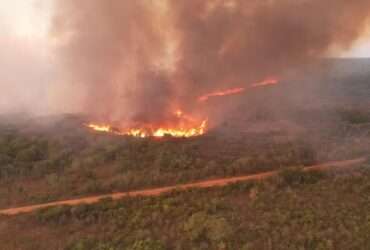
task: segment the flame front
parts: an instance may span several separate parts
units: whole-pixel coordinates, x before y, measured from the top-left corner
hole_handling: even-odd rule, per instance
[[[209,100],[210,98],[214,97],[218,97],[230,95],[233,95],[241,93],[247,90],[248,88],[232,88],[234,89],[229,89],[221,91],[212,92],[199,97],[198,100],[200,102],[205,102]],[[265,86],[278,84],[279,82],[280,81],[275,78],[266,78],[266,79],[260,82],[257,82],[250,85],[249,88],[253,88],[261,87]]]
[[[177,110],[174,114],[175,118],[175,122],[164,125],[142,124],[139,126],[135,126],[131,128],[120,129],[109,125],[101,125],[93,123],[88,124],[87,127],[95,131],[99,132],[130,136],[143,138],[150,137],[163,137],[167,136],[176,137],[186,137],[184,138],[199,136],[204,134],[207,130],[208,120],[199,121],[193,118],[188,115],[185,115],[183,111]]]
[[[123,135],[127,135],[131,136],[144,138],[147,137],[163,137],[167,136],[176,137],[193,137],[202,135],[206,132],[207,124],[207,120],[203,120],[201,124],[195,127],[176,127],[170,128],[162,127],[154,129],[152,128],[136,128],[130,129],[126,132],[123,133]]]
[[[113,130],[111,126],[107,125],[103,125],[93,124],[91,123],[86,126],[96,131],[101,132],[113,132]]]
[[[245,91],[245,88],[236,88],[234,89],[230,89],[223,91],[219,91],[207,94],[203,96],[199,97],[199,101],[203,102],[208,100],[208,99],[212,97],[223,96],[237,94],[242,92]]]
[[[268,78],[260,82],[254,83],[251,85],[252,88],[264,86],[270,85],[274,85],[279,83],[279,80],[278,80],[274,78]]]
[[[103,125],[99,124],[91,123],[86,126],[97,132],[109,133],[119,135],[123,135],[143,138],[150,137],[163,137],[167,136],[176,137],[186,137],[184,138],[199,136],[206,133],[208,124],[208,119],[197,119],[185,113],[181,110],[177,108],[170,117],[169,121],[164,121],[159,124],[154,123],[152,124],[138,124],[125,128],[104,124]],[[245,91],[250,88],[254,88],[278,84],[278,80],[274,78],[266,78],[265,80],[251,84],[250,83],[249,87],[243,88],[244,87],[230,89],[222,91],[216,91],[202,96],[198,98],[198,102],[204,102],[213,97],[218,97],[237,94]]]

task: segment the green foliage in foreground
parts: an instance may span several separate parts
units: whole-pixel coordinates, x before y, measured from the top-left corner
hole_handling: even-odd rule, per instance
[[[50,246],[56,246],[68,250],[107,250],[136,249],[151,250],[174,249],[323,249],[370,249],[370,173],[368,168],[354,174],[324,175],[315,172],[304,173],[296,169],[283,172],[280,176],[262,183],[245,183],[219,189],[201,190],[192,190],[182,193],[174,193],[155,198],[135,198],[119,201],[106,200],[94,205],[83,205],[76,207],[62,207],[43,210],[38,213],[7,221],[19,238],[25,235],[33,242],[37,242],[38,234],[30,232],[30,228],[24,228],[23,235],[17,224],[32,225],[32,231],[41,228],[47,231],[48,242],[40,242],[33,248],[27,248],[31,244],[16,245],[22,249],[50,249]]]

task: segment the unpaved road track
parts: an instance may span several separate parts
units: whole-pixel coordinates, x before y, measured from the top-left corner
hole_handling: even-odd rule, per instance
[[[109,198],[115,200],[121,199],[127,197],[135,197],[140,196],[144,197],[149,196],[156,196],[176,190],[185,190],[195,188],[199,188],[220,187],[240,182],[260,180],[268,178],[277,175],[280,171],[272,171],[259,174],[238,177],[218,179],[199,182],[188,184],[152,189],[137,191],[127,192],[96,196],[84,198],[54,202],[37,205],[14,208],[4,210],[0,210],[0,215],[14,215],[32,212],[44,208],[67,205],[70,206],[74,206],[82,204],[91,204],[99,202],[102,199]],[[304,171],[312,171],[316,170],[321,171],[325,171],[333,169],[345,169],[365,162],[367,158],[357,158],[359,159],[326,163],[304,168]]]

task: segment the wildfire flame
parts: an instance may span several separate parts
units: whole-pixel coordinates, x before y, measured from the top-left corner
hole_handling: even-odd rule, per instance
[[[270,85],[274,85],[279,83],[279,80],[278,80],[274,78],[269,78],[265,79],[266,80],[260,82],[254,83],[251,85],[252,88],[264,86]]]
[[[90,124],[89,124],[87,126],[92,129],[99,132],[113,132],[113,128],[112,130],[111,126],[107,125]]]
[[[143,138],[150,137],[156,137],[158,138],[167,136],[176,137],[185,137],[185,138],[198,136],[202,135],[206,132],[208,123],[207,119],[200,121],[193,118],[188,115],[184,114],[180,109],[173,113],[176,118],[175,122],[164,125],[160,125],[156,126],[152,124],[143,124],[137,127],[123,129],[119,129],[108,125],[101,125],[93,123],[87,124],[87,127],[95,131],[105,133],[109,133],[119,135],[123,135]]]
[[[200,102],[204,102],[208,100],[209,98],[216,97],[231,95],[233,95],[241,93],[247,90],[247,88],[232,88],[234,89],[230,89],[222,91],[218,91],[210,93],[209,93],[198,98],[199,103]],[[279,82],[277,79],[273,78],[268,78],[264,80],[263,81],[254,83],[249,86],[249,88],[255,88],[265,86],[278,84]]]
[[[126,135],[145,138],[148,137],[163,137],[167,136],[176,137],[187,137],[185,138],[203,135],[206,131],[207,125],[207,120],[204,120],[198,125],[194,127],[180,127],[168,128],[162,127],[154,129],[152,128],[136,128],[130,129],[125,133],[122,134]]]
[[[143,138],[150,137],[163,137],[167,136],[178,137],[185,137],[185,138],[203,135],[206,132],[208,124],[208,119],[196,119],[179,109],[173,112],[171,121],[168,121],[161,124],[141,124],[127,128],[121,128],[110,125],[92,123],[85,125],[89,128],[98,132],[137,137]],[[279,84],[278,80],[274,78],[267,78],[265,80],[251,84],[248,88],[236,88],[220,91],[213,92],[202,96],[197,99],[201,102],[204,102],[213,97],[217,97],[237,94],[245,91],[249,88],[255,88],[270,85]]]
[[[223,96],[237,94],[242,92],[245,91],[245,88],[236,88],[234,89],[230,89],[222,91],[219,91],[207,94],[203,96],[199,97],[199,101],[203,102],[208,100],[208,99],[212,97]]]

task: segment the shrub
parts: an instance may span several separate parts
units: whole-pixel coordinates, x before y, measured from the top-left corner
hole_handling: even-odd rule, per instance
[[[59,178],[57,174],[53,173],[48,175],[47,174],[46,178],[48,185],[53,187],[57,187],[59,183]]]
[[[72,243],[69,247],[65,248],[68,250],[93,250],[97,243],[92,240],[84,239],[82,239]]]
[[[81,219],[85,218],[88,214],[90,210],[90,206],[85,204],[83,204],[76,206],[72,207],[70,211],[72,215],[76,218]]]
[[[144,240],[140,240],[135,242],[132,246],[127,249],[129,250],[165,250],[165,248],[163,244],[159,241],[150,239],[146,239]]]
[[[370,123],[370,113],[365,111],[359,110],[341,110],[343,111],[339,111],[341,117],[343,121],[353,124],[357,124]]]
[[[305,171],[301,168],[289,168],[280,172],[278,177],[280,185],[285,186],[292,186],[304,184],[313,184],[325,177],[325,173],[324,173],[320,171]]]
[[[50,222],[48,221],[58,222],[60,218],[64,215],[70,215],[70,207],[68,206],[55,206],[57,207],[52,207],[40,210],[37,214],[38,219],[43,222]]]
[[[30,147],[18,152],[16,158],[17,161],[24,162],[32,162],[37,161],[42,159],[42,154],[36,146],[32,146]]]
[[[232,231],[230,226],[227,222],[225,218],[209,215],[203,212],[199,212],[194,214],[185,222],[184,226],[184,230],[188,235],[191,240],[195,241],[199,241],[206,240],[212,243],[221,243],[224,239],[225,241]]]

